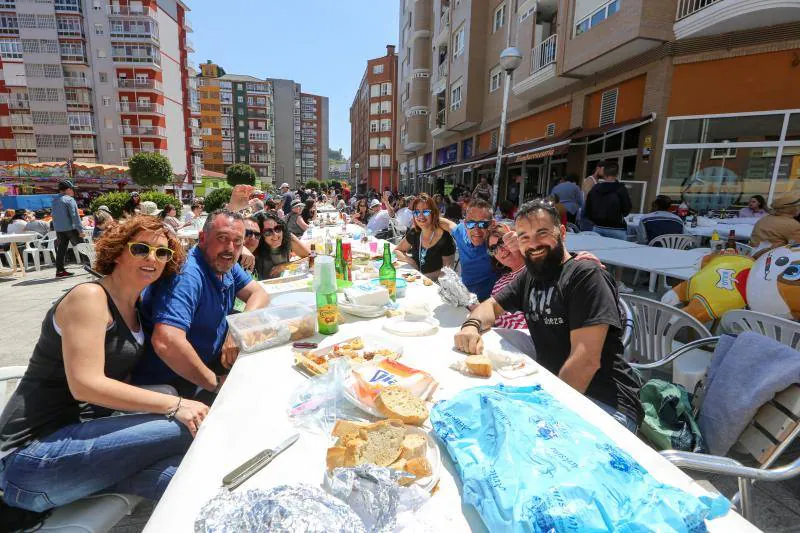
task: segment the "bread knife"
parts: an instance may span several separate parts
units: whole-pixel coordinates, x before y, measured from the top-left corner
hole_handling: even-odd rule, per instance
[[[291,436],[284,441],[274,449],[266,449],[253,457],[235,469],[223,478],[222,486],[231,491],[238,487],[272,461],[277,456],[295,443],[299,438],[299,433]]]

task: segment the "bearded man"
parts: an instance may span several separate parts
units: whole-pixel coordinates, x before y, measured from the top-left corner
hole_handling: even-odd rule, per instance
[[[642,418],[642,410],[638,397],[638,386],[631,369],[623,359],[622,325],[617,288],[613,278],[597,262],[576,260],[565,248],[566,228],[560,222],[559,213],[550,201],[534,200],[523,205],[517,213],[515,223],[519,248],[525,260],[527,272],[518,276],[500,292],[474,309],[455,337],[456,348],[468,354],[480,354],[483,348],[481,333],[491,328],[497,318],[506,312],[523,311],[535,348],[537,362],[575,389],[586,396],[628,429],[635,432]]]

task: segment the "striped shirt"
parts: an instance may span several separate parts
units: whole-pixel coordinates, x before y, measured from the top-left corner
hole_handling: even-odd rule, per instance
[[[527,324],[523,313],[520,311],[512,313],[504,313],[496,319],[495,327],[500,328],[527,330]],[[525,271],[524,265],[516,271],[505,274],[496,282],[490,295],[494,296],[498,293],[521,273]]]

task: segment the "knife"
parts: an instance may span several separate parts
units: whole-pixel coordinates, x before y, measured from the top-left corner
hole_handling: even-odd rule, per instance
[[[299,433],[291,436],[284,441],[274,449],[266,449],[256,455],[235,469],[223,478],[222,486],[231,491],[238,487],[272,461],[277,456],[295,443],[299,438]]]

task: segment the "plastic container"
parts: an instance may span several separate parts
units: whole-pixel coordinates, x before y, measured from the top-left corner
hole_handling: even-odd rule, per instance
[[[250,352],[267,349],[290,341],[294,341],[313,336],[316,332],[316,313],[313,307],[297,304],[281,306],[274,306],[245,313],[229,315],[227,318],[231,334],[243,352]]]
[[[407,285],[408,285],[405,279],[401,278],[396,278],[396,297],[401,298],[405,297],[406,293]],[[380,284],[380,279],[373,279],[369,281],[372,286],[376,286]]]
[[[291,335],[290,340],[295,341],[313,336],[316,332],[316,311],[314,306],[296,303],[292,304],[268,307],[265,310],[278,319],[280,323],[288,327]]]

